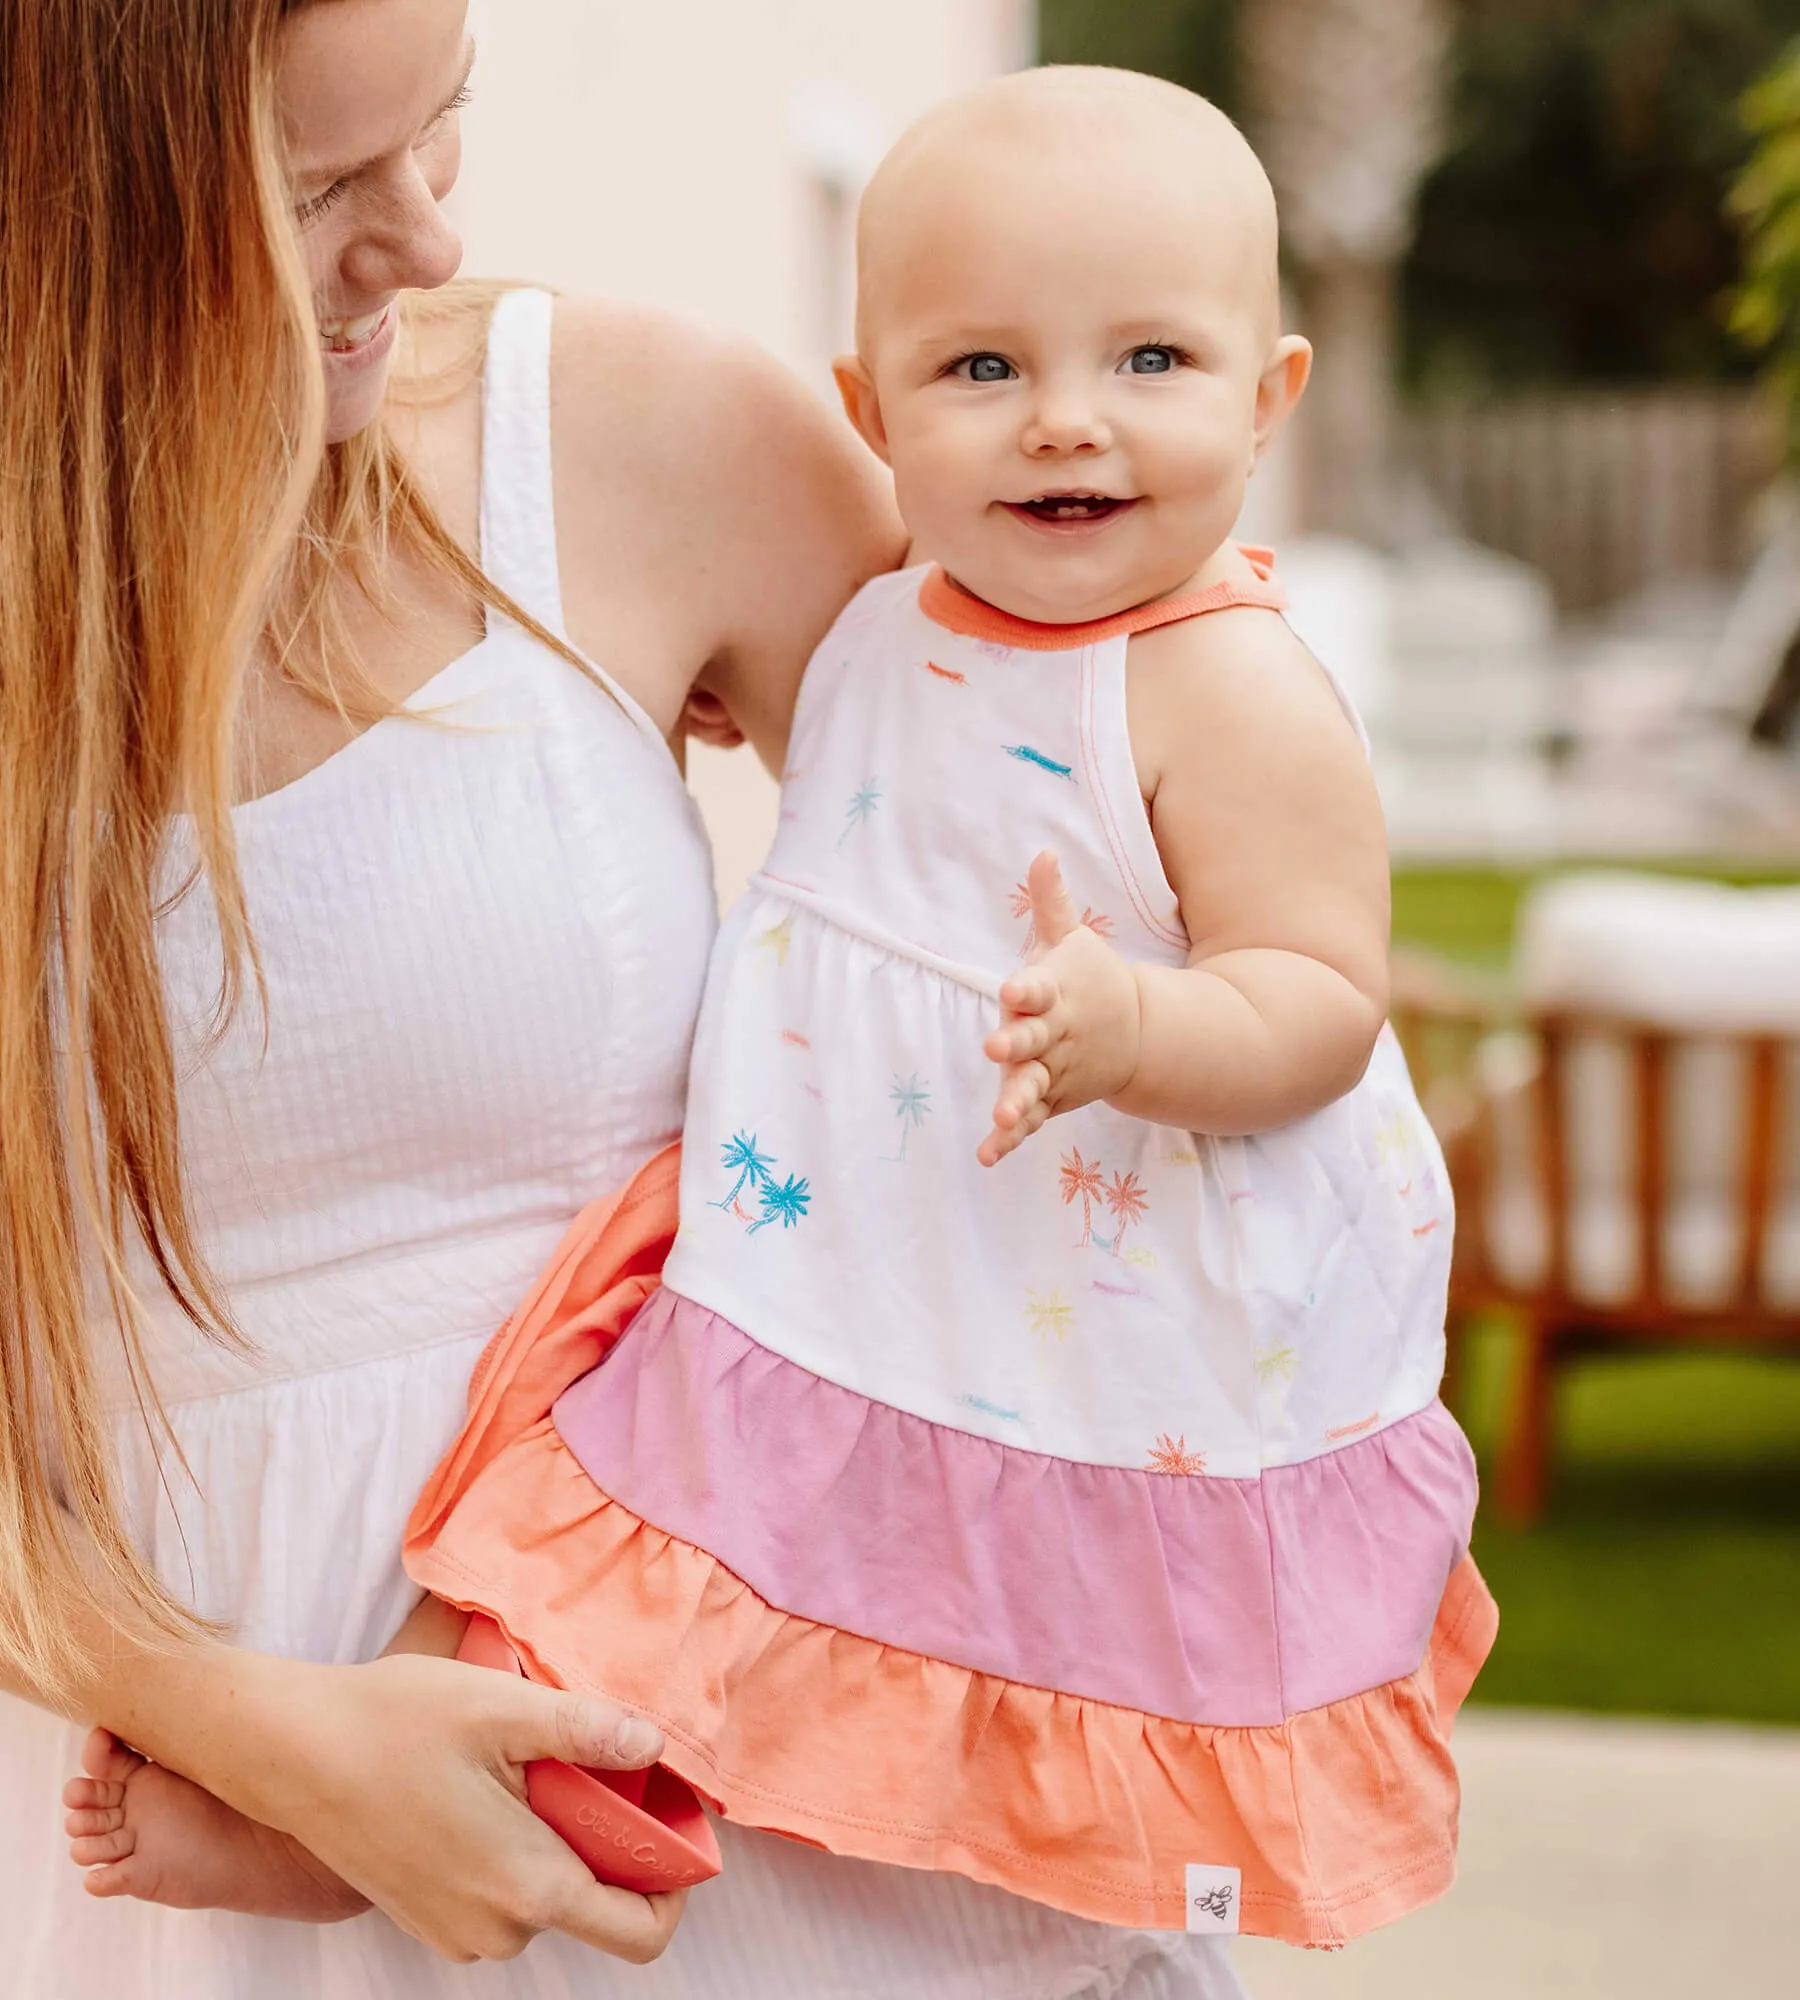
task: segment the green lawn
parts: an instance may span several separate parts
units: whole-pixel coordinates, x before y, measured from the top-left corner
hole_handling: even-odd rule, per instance
[[[1800,1363],[1751,1355],[1677,1352],[1578,1361],[1563,1377],[1552,1500],[1540,1527],[1520,1534],[1483,1519],[1475,1551],[1502,1607],[1501,1637],[1475,1692],[1482,1701],[1800,1723]],[[1503,964],[1524,876],[1417,870],[1396,879],[1396,935],[1475,962]],[[1497,1319],[1472,1335],[1459,1412],[1485,1464],[1501,1431],[1511,1387],[1512,1344],[1507,1326]]]

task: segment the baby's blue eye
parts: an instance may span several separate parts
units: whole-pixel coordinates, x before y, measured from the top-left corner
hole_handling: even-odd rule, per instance
[[[1137,375],[1161,375],[1173,372],[1178,362],[1174,349],[1161,346],[1146,346],[1135,350],[1128,359],[1127,371]]]
[[[1012,379],[1014,371],[1010,363],[997,354],[979,354],[969,357],[960,365],[969,380],[977,383],[992,384]]]

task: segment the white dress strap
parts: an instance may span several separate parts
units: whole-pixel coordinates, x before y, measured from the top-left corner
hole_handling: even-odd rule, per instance
[[[551,458],[550,367],[554,298],[542,290],[516,290],[501,296],[491,318],[484,382],[480,531],[481,561],[488,576],[557,638],[567,638],[557,556]]]

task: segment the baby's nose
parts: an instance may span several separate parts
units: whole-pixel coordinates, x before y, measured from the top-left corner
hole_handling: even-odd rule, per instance
[[[1111,428],[1091,398],[1065,390],[1046,394],[1036,403],[1022,438],[1023,448],[1032,455],[1066,454],[1084,450],[1099,452],[1110,448],[1112,440]]]

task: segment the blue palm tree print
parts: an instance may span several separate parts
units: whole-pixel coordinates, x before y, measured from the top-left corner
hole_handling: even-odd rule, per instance
[[[739,1132],[722,1149],[724,1169],[728,1172],[736,1172],[738,1177],[727,1196],[709,1205],[729,1210],[734,1207],[747,1182],[763,1188],[773,1183],[770,1169],[776,1164],[772,1157],[760,1153],[756,1135]]]
[[[763,1213],[760,1219],[751,1225],[747,1233],[754,1234],[771,1223],[779,1221],[784,1228],[793,1228],[807,1213],[811,1199],[809,1180],[790,1175],[784,1184],[776,1184],[772,1179],[762,1186],[760,1196]]]
[[[902,1134],[899,1153],[895,1158],[900,1162],[905,1162],[911,1130],[921,1128],[931,1109],[929,1088],[916,1073],[904,1082],[896,1075],[890,1097],[901,1124]]]
[[[879,782],[872,777],[857,788],[846,808],[846,823],[836,843],[836,851],[841,851],[849,836],[870,818],[882,802],[883,795]]]

